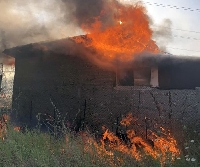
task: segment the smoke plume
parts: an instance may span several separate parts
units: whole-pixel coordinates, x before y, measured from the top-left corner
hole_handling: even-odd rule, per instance
[[[98,16],[102,11],[102,9],[106,2],[106,0],[42,0],[19,0],[0,0],[0,8],[1,12],[0,19],[0,51],[5,50],[3,49],[20,45],[42,41],[60,39],[65,37],[78,35],[83,33],[80,27],[81,27],[83,23],[92,23],[93,19]],[[104,19],[110,19],[108,18],[101,18]]]
[[[104,5],[104,0],[83,0],[62,0],[65,5],[65,10],[69,10],[69,5],[71,8],[71,12],[66,14],[65,16],[68,20],[66,21],[69,21],[69,19],[75,21],[78,25],[79,26],[88,22],[88,23],[92,23],[93,19],[94,18],[100,15],[101,12]]]
[[[82,29],[84,24],[86,29],[92,25],[96,18],[101,22],[102,29],[110,26],[114,24],[113,16],[118,8],[117,6],[121,4],[116,0],[33,0],[0,0],[0,8],[1,12],[0,19],[0,52],[7,48],[30,43],[34,43],[42,41],[50,41],[78,35],[86,33]],[[160,43],[166,43],[167,41],[165,37],[169,35],[171,32],[164,29],[155,29],[154,38],[163,41]],[[171,24],[170,21],[165,21],[163,24],[167,26]],[[100,59],[96,59],[100,64],[104,63]],[[113,3],[115,7],[107,4]],[[114,17],[118,17],[116,14]],[[149,20],[150,24],[151,24],[150,18]],[[103,13],[107,13],[106,15]]]
[[[172,20],[167,19],[163,20],[161,24],[157,26],[156,25],[153,29],[153,39],[154,37],[157,42],[157,44],[160,44],[159,49],[160,47],[160,50],[164,51],[168,50],[166,48],[167,44],[173,40],[172,36],[172,32],[171,28],[172,22],[170,21]]]
[[[79,27],[76,26],[74,20],[72,20],[72,16],[70,16],[75,9],[73,9],[67,4],[71,4],[68,2],[64,2],[61,0],[19,0],[21,1],[15,0],[0,0],[0,8],[1,12],[0,19],[0,52],[6,48],[14,47],[15,46],[20,45],[42,41],[59,39],[64,38],[69,36],[78,35],[82,33]],[[70,20],[66,20],[67,17]]]

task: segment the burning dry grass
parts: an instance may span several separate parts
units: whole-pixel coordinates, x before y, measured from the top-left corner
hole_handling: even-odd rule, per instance
[[[7,114],[2,114],[1,118],[0,119],[0,139],[4,140],[4,139],[7,135],[7,123],[9,119],[9,115]]]
[[[159,162],[162,166],[166,164],[167,161],[173,164],[176,158],[180,156],[180,151],[177,145],[176,141],[169,131],[168,130],[168,134],[162,127],[163,134],[165,135],[159,136],[155,133],[152,132],[148,137],[148,138],[143,139],[142,137],[136,135],[135,131],[132,129],[128,129],[133,123],[135,120],[131,114],[129,114],[124,118],[122,119],[121,124],[122,125],[126,126],[127,130],[126,129],[126,133],[122,134],[115,134],[107,129],[105,131],[102,138],[100,143],[98,144],[92,137],[88,137],[88,135],[84,133],[81,135],[83,139],[85,148],[90,153],[94,154],[90,147],[92,143],[95,148],[95,152],[101,156],[107,155],[109,157],[109,161],[110,165],[114,165],[116,161],[115,157],[115,153],[116,151],[129,156],[133,158],[138,162],[142,162],[145,158],[147,156],[148,156],[155,160]],[[119,157],[117,157],[117,163],[122,163],[125,161]],[[114,160],[115,158],[115,161],[111,161]],[[105,127],[102,128],[105,129]]]
[[[9,127],[8,138],[3,141],[1,139],[0,144],[1,149],[0,152],[0,166],[8,167],[13,166],[52,166],[57,167],[64,166],[62,167],[73,166],[77,167],[88,166],[97,167],[101,166],[102,167],[117,166],[114,160],[108,155],[103,152],[99,155],[99,150],[95,144],[94,140],[86,144],[86,141],[83,140],[82,135],[78,135],[68,134],[66,140],[60,139],[55,140],[52,136],[47,134],[30,131],[25,131],[24,133],[15,131],[14,132],[13,128]]]
[[[167,133],[162,129],[166,136],[159,136],[154,133],[151,134],[151,142],[136,135],[132,129],[127,129],[127,140],[124,140],[104,127],[105,132],[104,133],[101,140],[97,140],[90,133],[84,132],[76,133],[67,131],[64,138],[56,139],[50,134],[27,130],[21,131],[17,127],[17,132],[12,126],[8,125],[7,135],[6,139],[0,141],[0,166],[53,166],[57,167],[64,166],[81,166],[102,167],[117,167],[140,166],[157,167],[161,166],[165,167],[172,166],[178,166],[185,167],[191,166],[198,167],[199,149],[198,134],[195,138],[194,134],[192,139],[185,143],[185,153],[181,153],[177,146],[176,141],[169,132]],[[121,125],[129,126],[135,120],[130,113],[121,121]]]

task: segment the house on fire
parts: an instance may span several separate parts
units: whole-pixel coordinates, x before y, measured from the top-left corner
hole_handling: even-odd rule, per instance
[[[114,127],[118,118],[130,112],[139,119],[149,118],[153,124],[159,120],[163,123],[168,124],[173,118],[173,122],[180,121],[188,121],[200,118],[198,108],[197,92],[196,87],[200,87],[200,76],[197,71],[200,71],[200,58],[179,57],[162,55],[157,57],[145,56],[133,60],[132,65],[126,68],[118,68],[111,70],[101,67],[91,61],[86,52],[94,53],[84,48],[81,44],[76,44],[72,39],[65,39],[57,41],[33,44],[6,49],[3,53],[15,57],[15,72],[12,103],[12,112],[11,117],[14,122],[18,124],[26,124],[32,126],[37,125],[37,114],[46,114],[55,118],[59,116],[66,119],[71,125],[76,126],[84,123],[96,130],[105,124],[110,124],[106,126]]]

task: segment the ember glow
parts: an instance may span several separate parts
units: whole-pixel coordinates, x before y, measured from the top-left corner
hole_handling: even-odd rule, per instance
[[[113,0],[106,3],[104,8],[99,16],[95,18],[93,23],[86,23],[82,25],[82,29],[86,32],[88,40],[78,37],[73,39],[78,43],[83,43],[86,47],[90,47],[94,48],[99,54],[103,55],[103,58],[107,61],[117,60],[125,62],[129,61],[133,59],[135,55],[143,52],[147,52],[156,53],[160,51],[156,44],[152,39],[152,31],[149,26],[149,21],[148,17],[146,13],[146,9],[139,2],[134,5],[123,5]],[[107,20],[104,18],[109,18],[109,22]]]
[[[19,132],[21,128],[19,126],[15,126],[14,129],[15,131]]]

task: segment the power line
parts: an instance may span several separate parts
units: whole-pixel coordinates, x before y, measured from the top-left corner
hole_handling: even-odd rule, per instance
[[[160,50],[160,52],[165,54],[168,55],[174,55],[170,53],[162,50]]]
[[[200,51],[191,50],[179,48],[167,47],[165,48],[168,48],[177,50],[181,50],[193,52],[200,52]],[[166,55],[170,55],[175,56],[175,55],[166,51],[160,50],[160,52]],[[186,55],[189,56],[195,56],[193,55]]]
[[[148,2],[143,1],[143,3],[149,5],[153,5],[163,7],[172,8],[170,9],[175,9],[179,10],[180,9],[181,10],[190,11],[194,12],[192,11],[196,12],[200,12],[200,9],[196,8],[198,9],[194,9],[186,7],[181,7],[174,5],[166,5],[159,3],[154,3],[150,2],[146,1]]]
[[[199,33],[200,35],[200,32],[197,31],[187,30],[180,29],[168,27],[161,26],[151,25],[154,27],[160,27],[168,29],[172,29],[175,30],[188,32],[195,33]]]
[[[184,37],[186,36],[176,35],[177,34],[173,35],[170,35],[170,34],[167,36],[171,36],[176,38],[180,38],[188,40],[193,40],[200,41],[200,38],[196,38],[188,36]]]
[[[177,56],[178,56],[176,53],[176,55],[162,50],[160,50],[160,52],[166,55]],[[186,56],[193,57],[193,56],[197,57],[198,56],[192,55],[188,55]],[[181,55],[180,53],[179,55]]]
[[[175,56],[179,56],[174,54],[161,50],[160,50],[160,52],[166,55]],[[195,55],[187,55],[187,56],[192,57]],[[181,55],[180,53],[179,55]],[[196,57],[197,56],[195,56],[195,57]]]
[[[168,48],[177,50],[181,50],[194,52],[200,52],[200,51],[195,50],[191,50],[179,48],[167,47],[165,48]]]
[[[200,39],[195,38],[191,37],[186,37],[177,35],[173,35],[173,37],[186,39],[188,40],[192,39],[190,40],[196,40],[196,41],[200,40]]]

